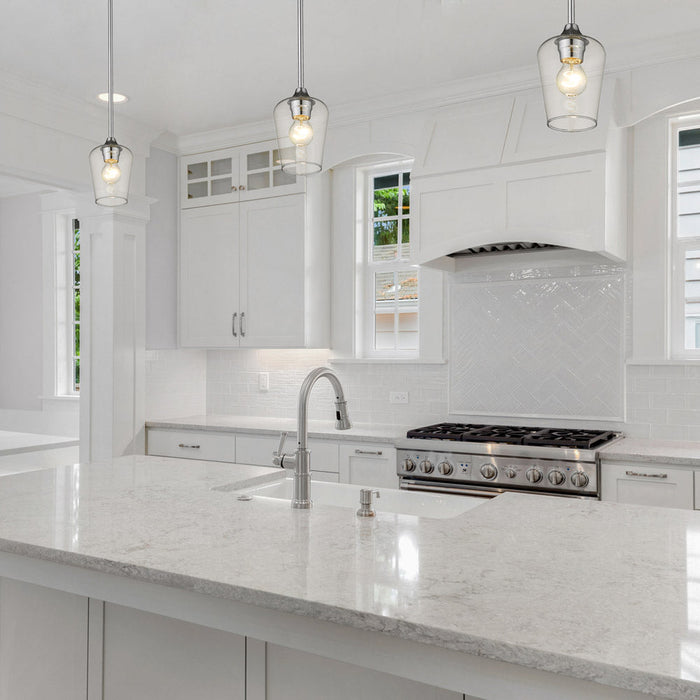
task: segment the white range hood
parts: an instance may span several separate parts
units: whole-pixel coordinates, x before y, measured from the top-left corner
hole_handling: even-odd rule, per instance
[[[515,251],[550,246],[599,254],[618,261],[626,258],[626,132],[612,127],[604,109],[597,130],[579,134],[558,133],[547,128],[539,89],[511,96],[499,96],[439,110],[425,126],[426,139],[413,167],[411,182],[412,260],[418,264],[455,270],[455,259],[507,244]],[[612,96],[604,94],[604,102],[610,103]]]

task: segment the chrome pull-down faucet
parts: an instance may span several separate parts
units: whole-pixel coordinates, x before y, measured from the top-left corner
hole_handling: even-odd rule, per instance
[[[298,407],[297,448],[293,457],[282,453],[282,449],[286,433],[282,434],[279,447],[273,457],[273,464],[283,467],[294,466],[294,472],[293,497],[291,503],[292,508],[299,509],[309,509],[312,505],[310,494],[310,452],[307,447],[308,439],[308,404],[310,392],[315,384],[320,378],[325,377],[329,380],[335,392],[335,410],[336,416],[335,429],[340,430],[346,430],[352,427],[348,414],[346,401],[344,395],[343,389],[337,376],[332,369],[325,367],[320,367],[311,371],[305,379],[299,392]]]

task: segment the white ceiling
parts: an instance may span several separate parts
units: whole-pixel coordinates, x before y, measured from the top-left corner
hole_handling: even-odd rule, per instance
[[[180,135],[269,118],[275,102],[291,93],[296,85],[295,0],[115,0],[115,89],[131,97],[118,111],[151,126]],[[561,31],[566,17],[566,0],[306,0],[306,85],[331,106],[355,101],[360,110],[364,100],[476,76],[534,65],[537,47],[544,39]],[[0,0],[3,20],[0,63],[4,72],[41,84],[48,84],[77,99],[90,100],[106,87],[106,0],[42,0],[40,17],[37,3]],[[579,0],[576,17],[582,30],[604,42],[612,64],[646,62],[639,50],[640,42],[666,40],[671,47],[677,34],[700,33],[700,7],[697,0]]]

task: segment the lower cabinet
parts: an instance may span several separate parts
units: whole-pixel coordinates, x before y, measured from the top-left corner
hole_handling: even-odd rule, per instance
[[[346,483],[385,488],[398,488],[399,484],[397,475],[396,450],[392,445],[342,443],[340,447],[339,475],[341,483]]]
[[[10,579],[0,578],[0,700],[74,700],[87,697],[88,598]]]
[[[112,604],[105,603],[103,634],[103,700],[190,700],[197,698],[212,700],[245,700],[246,694],[245,637],[158,615]]]
[[[623,464],[602,462],[601,467],[601,500],[632,504],[688,509],[700,506],[695,496],[694,473],[692,469],[670,468],[656,464]]]
[[[272,644],[266,644],[265,694],[259,695],[266,700],[354,700],[360,698],[379,698],[383,700],[462,700],[463,694],[434,687],[378,671],[363,668],[350,664],[325,658],[297,650]]]

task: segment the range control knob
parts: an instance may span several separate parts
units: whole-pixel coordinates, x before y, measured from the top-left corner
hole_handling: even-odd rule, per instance
[[[527,480],[531,483],[537,483],[541,481],[543,477],[542,473],[539,468],[532,467],[526,471],[526,476]]]
[[[415,462],[412,459],[408,458],[403,461],[402,467],[403,466],[404,471],[408,472],[412,472],[415,470],[416,466]]]
[[[565,481],[566,477],[561,471],[557,470],[553,470],[548,473],[548,479],[551,484],[556,485],[561,485]]]
[[[510,479],[514,479],[517,475],[517,471],[514,467],[510,466],[507,466],[504,470],[505,476]]]
[[[580,488],[586,487],[589,483],[589,479],[588,475],[582,472],[576,472],[571,475],[571,481],[574,486]]]
[[[454,470],[450,462],[444,461],[438,464],[438,471],[441,475],[446,476],[452,474]]]
[[[429,474],[433,472],[434,468],[433,464],[429,460],[425,459],[421,461],[419,466],[421,471],[426,474]]]
[[[489,463],[481,465],[480,472],[483,477],[488,480],[493,480],[497,475],[497,471],[496,467]]]

